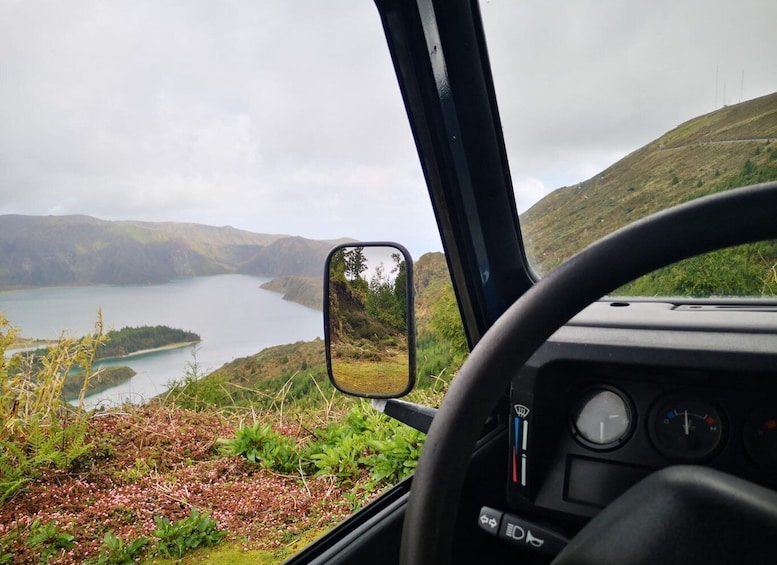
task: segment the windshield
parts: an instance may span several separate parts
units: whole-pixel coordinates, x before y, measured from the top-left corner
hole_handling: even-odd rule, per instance
[[[732,3],[692,1],[628,4],[613,2],[545,4],[498,1],[481,2],[481,6],[521,226],[529,259],[537,274],[545,274],[586,245],[629,223],[657,211],[714,192],[777,179],[777,84],[773,61],[777,40],[770,28],[777,15],[777,4],[759,0]],[[726,251],[674,268],[618,291],[635,295],[771,295],[777,292],[777,246],[765,243],[735,251]]]
[[[147,562],[180,558],[199,547],[198,562],[280,562],[413,471],[423,435],[335,391],[326,378],[322,308],[324,259],[335,244],[347,241],[399,241],[415,258],[419,396],[436,403],[467,348],[433,212],[378,12],[372,2],[310,2],[0,2],[0,424],[0,563]],[[383,275],[367,272],[374,295],[385,289],[393,262],[389,255]]]

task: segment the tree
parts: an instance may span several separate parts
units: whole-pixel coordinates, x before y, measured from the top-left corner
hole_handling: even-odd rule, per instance
[[[339,249],[331,257],[329,265],[329,275],[330,281],[346,282],[346,275],[345,273],[346,269],[345,249]]]
[[[365,256],[363,247],[356,247],[344,253],[345,267],[345,272],[346,276],[349,280],[354,281],[362,278],[361,275],[367,268],[367,261]]]

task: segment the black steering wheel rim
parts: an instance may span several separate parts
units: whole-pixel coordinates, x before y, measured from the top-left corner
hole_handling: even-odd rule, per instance
[[[619,230],[581,251],[540,281],[511,306],[489,330],[473,350],[451,385],[429,431],[413,480],[404,520],[400,560],[403,565],[424,565],[450,563],[457,509],[469,461],[483,424],[509,383],[511,377],[555,331],[589,304],[633,279],[674,262],[713,250],[777,237],[777,181],[738,189],[702,198],[650,216]]]

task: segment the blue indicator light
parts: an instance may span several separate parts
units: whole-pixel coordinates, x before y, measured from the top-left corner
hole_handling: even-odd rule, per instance
[[[674,411],[671,411],[667,413],[667,419],[672,419],[676,416],[675,415]]]
[[[520,442],[520,428],[521,420],[517,416],[514,420],[514,443],[516,450],[519,450]]]

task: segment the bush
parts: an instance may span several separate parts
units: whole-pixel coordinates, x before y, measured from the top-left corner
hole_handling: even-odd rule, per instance
[[[102,319],[99,315],[94,334],[78,339],[62,336],[57,344],[47,349],[43,357],[39,358],[34,354],[16,354],[7,362],[4,353],[14,339],[15,331],[4,316],[0,313],[0,420],[3,424],[0,431],[0,504],[6,501],[29,481],[33,480],[48,468],[67,469],[78,459],[88,454],[90,447],[86,441],[87,416],[83,408],[83,399],[93,374],[91,370],[98,346],[106,340],[102,330]],[[77,410],[62,401],[63,386],[71,371],[77,367],[84,372],[84,379]]]
[[[190,516],[173,523],[166,517],[155,517],[154,521],[157,527],[151,534],[157,538],[155,553],[160,556],[176,559],[182,558],[187,552],[198,548],[211,546],[220,542],[223,538],[225,533],[217,529],[217,522],[207,514],[201,514],[196,508],[192,508]]]
[[[290,439],[275,432],[269,424],[256,423],[252,426],[243,427],[237,430],[234,438],[217,440],[223,454],[243,456],[251,462],[260,464],[266,468],[280,473],[289,474],[298,473],[300,465],[300,453],[295,443]]]
[[[134,540],[132,542],[126,543],[120,538],[111,532],[105,534],[103,542],[104,551],[97,560],[98,565],[108,564],[111,565],[133,565],[140,557],[145,546],[149,543],[149,539],[145,537],[141,537]]]

